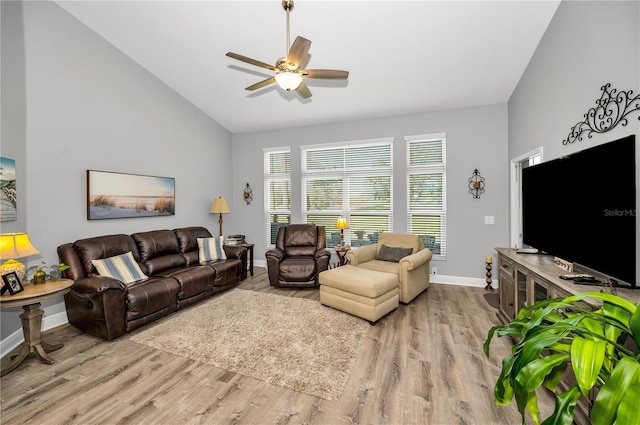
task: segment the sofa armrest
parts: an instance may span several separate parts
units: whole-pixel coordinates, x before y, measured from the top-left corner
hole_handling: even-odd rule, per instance
[[[267,251],[266,250],[265,256],[267,260],[272,259],[272,261],[275,260],[278,262],[282,261],[284,257],[285,253],[281,250],[276,248],[274,248]]]
[[[405,257],[401,259],[399,263],[401,268],[409,270],[413,270],[427,263],[431,260],[432,256],[432,252],[428,249],[423,249],[415,253]]]
[[[331,254],[331,253],[328,249],[324,248],[320,249],[319,249],[314,253],[314,257],[317,262],[319,258],[325,257],[330,258]]]
[[[242,260],[243,256],[246,257],[247,248],[243,246],[239,245],[224,245],[223,248],[228,259],[229,258],[237,258]]]
[[[127,286],[122,282],[113,278],[105,276],[92,276],[90,277],[81,278],[75,281],[71,289],[79,295],[84,295],[99,294],[111,289],[115,289],[120,291],[127,292]]]
[[[352,249],[347,252],[347,259],[351,265],[357,266],[358,265],[366,262],[375,260],[377,252],[377,245],[367,245],[357,248],[359,249]]]
[[[76,280],[70,291],[64,297],[68,319],[69,323],[84,332],[109,340],[116,338],[126,332],[126,298],[128,291],[127,286],[118,280],[102,276],[93,276]]]

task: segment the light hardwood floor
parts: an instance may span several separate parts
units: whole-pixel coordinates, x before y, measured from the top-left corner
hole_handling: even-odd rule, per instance
[[[344,392],[338,400],[328,401],[260,381],[135,343],[125,336],[112,341],[105,341],[82,333],[68,324],[44,333],[47,342],[62,342],[66,346],[50,355],[56,362],[45,366],[32,356],[19,367],[0,380],[2,424],[336,424],[517,424],[522,422],[514,403],[509,406],[496,406],[493,401],[493,386],[498,375],[500,360],[510,352],[511,342],[505,338],[493,339],[490,359],[484,356],[482,346],[489,328],[498,323],[496,311],[484,300],[482,288],[434,284],[409,305],[403,305],[370,328]],[[318,289],[292,290],[269,287],[265,268],[256,268],[256,276],[241,283],[239,288],[319,300]],[[549,394],[542,392],[540,404],[544,413],[553,409],[553,400]]]

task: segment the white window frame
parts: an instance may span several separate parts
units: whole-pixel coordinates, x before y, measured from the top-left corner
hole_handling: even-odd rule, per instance
[[[406,149],[406,157],[405,161],[406,173],[406,196],[407,202],[406,206],[407,214],[407,229],[408,233],[413,233],[412,226],[412,215],[419,215],[440,216],[440,233],[439,237],[440,243],[440,254],[433,253],[433,260],[446,260],[447,249],[446,226],[447,219],[446,184],[446,133],[435,133],[431,134],[405,136],[404,138]],[[442,210],[411,210],[410,179],[411,175],[416,174],[426,174],[429,173],[437,173],[442,174]],[[410,160],[410,143],[422,141],[434,141],[437,140],[442,140],[442,163],[429,165],[411,165]]]
[[[393,152],[394,137],[384,137],[364,140],[301,146],[301,207],[302,221],[306,223],[309,215],[331,215],[342,216],[351,224],[351,216],[368,215],[376,215],[388,217],[389,225],[388,232],[393,231]],[[378,145],[390,145],[390,161],[388,169],[378,168],[370,170],[364,169],[346,169],[342,167],[329,170],[313,171],[307,171],[307,159],[305,153],[309,151],[340,148],[351,148]],[[388,176],[390,180],[390,209],[386,211],[373,210],[365,211],[351,210],[349,200],[349,178],[358,177],[373,177],[375,176]],[[317,211],[313,210],[307,210],[307,181],[315,179],[328,179],[333,178],[342,178],[342,209]],[[347,228],[344,232],[345,244],[351,245],[351,231]],[[326,228],[327,235],[336,229]]]
[[[272,154],[287,153],[291,154],[291,146],[286,147],[268,148],[263,148],[264,172],[264,217],[265,227],[264,225],[265,239],[267,248],[271,248],[275,246],[271,242],[271,222],[270,218],[272,214],[283,215],[287,215],[291,218],[291,205],[289,205],[289,209],[271,209],[271,198],[270,183],[274,181],[284,181],[288,182],[290,191],[289,196],[291,200],[291,165],[288,173],[271,173],[269,159]]]

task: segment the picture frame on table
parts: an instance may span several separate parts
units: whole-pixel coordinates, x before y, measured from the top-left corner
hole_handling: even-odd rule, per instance
[[[8,291],[10,295],[14,295],[18,293],[23,291],[24,289],[16,272],[12,272],[2,275],[3,285],[0,294],[3,294]]]

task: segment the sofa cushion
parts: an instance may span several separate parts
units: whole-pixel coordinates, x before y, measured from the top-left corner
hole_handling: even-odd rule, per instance
[[[399,264],[394,262],[378,260],[373,260],[363,263],[362,263],[357,266],[365,269],[378,271],[382,272],[391,273],[399,275]]]
[[[184,258],[180,253],[178,240],[174,232],[170,230],[158,230],[131,234],[137,245],[140,253],[141,261],[146,268],[149,275],[153,275],[163,270],[184,266],[186,263]]]
[[[402,247],[406,248],[410,247],[413,249],[413,253],[416,253],[424,248],[423,242],[418,235],[410,234],[404,234],[388,232],[383,232],[379,235],[377,247],[378,252],[383,245],[394,247]]]
[[[130,252],[132,252],[133,256],[136,261],[140,259],[136,243],[130,235],[122,234],[108,235],[77,240],[73,243],[73,247],[77,252],[85,276],[97,275],[97,272],[91,260],[102,259]]]
[[[173,230],[178,240],[180,252],[185,259],[187,266],[191,266],[199,263],[199,248],[197,238],[210,238],[212,235],[207,228],[198,226],[194,226],[190,227],[186,227]]]
[[[135,260],[131,252],[124,254],[104,259],[92,260],[92,263],[100,275],[110,277],[129,284],[149,278],[141,270],[138,264]]]
[[[315,225],[303,224],[292,224],[284,228],[283,247],[287,256],[313,256],[318,247],[318,230]]]
[[[224,237],[213,237],[211,238],[197,238],[199,249],[199,260],[200,264],[204,265],[208,262],[218,260],[227,260],[226,254],[224,250]]]
[[[181,267],[173,269],[163,270],[158,276],[170,277],[176,280],[180,285],[180,290],[178,294],[178,299],[185,299],[201,293],[204,293],[213,289],[216,276],[216,272],[211,267],[201,266],[193,266],[189,267]]]
[[[393,262],[399,262],[403,258],[407,256],[412,254],[413,248],[392,247],[382,244],[375,258],[378,260]]]

